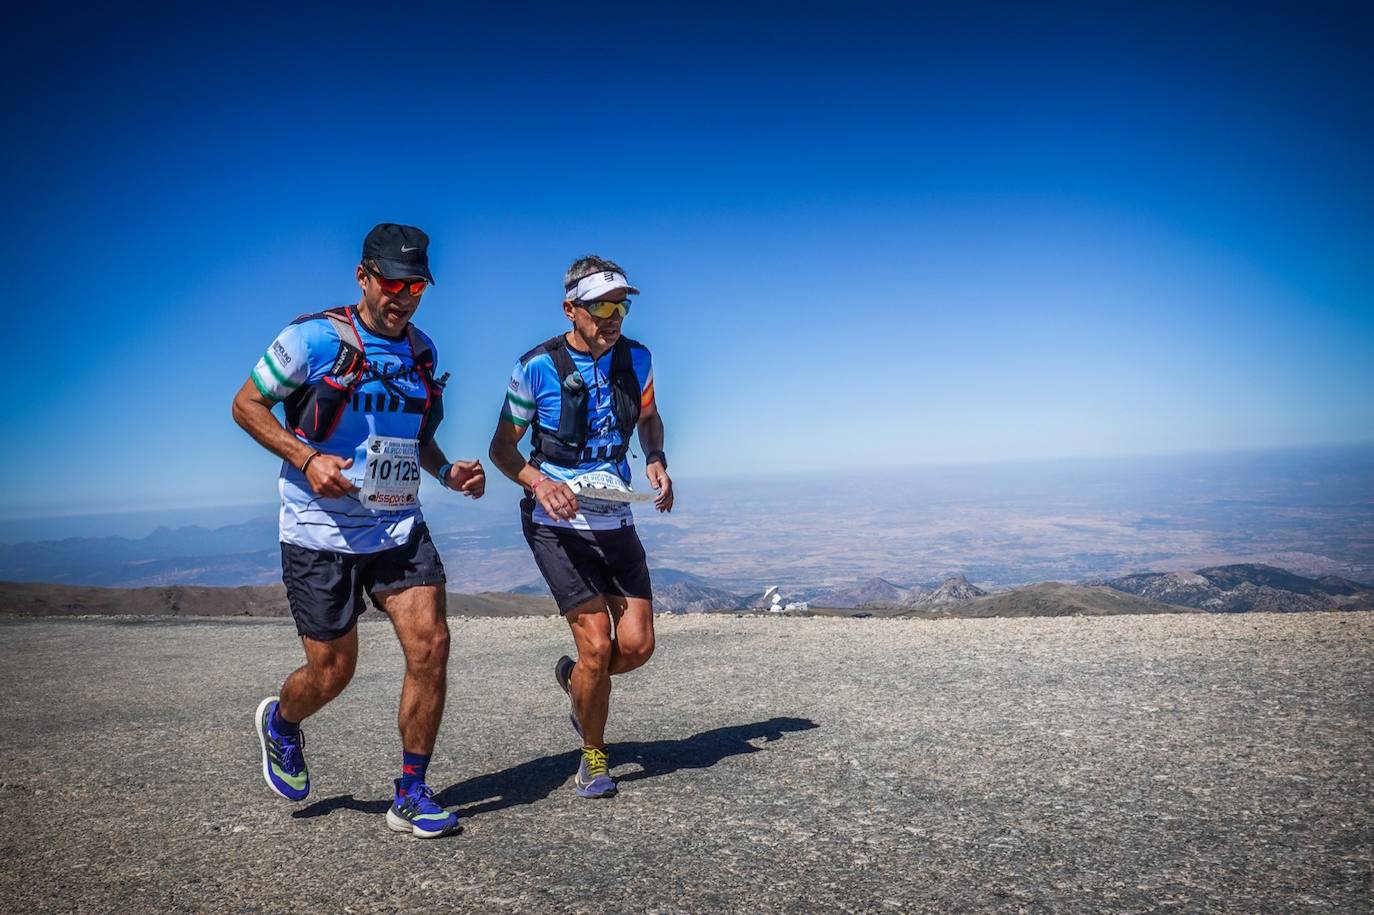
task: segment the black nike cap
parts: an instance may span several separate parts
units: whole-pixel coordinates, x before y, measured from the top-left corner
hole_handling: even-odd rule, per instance
[[[428,235],[417,227],[390,223],[383,223],[375,226],[367,235],[363,242],[362,259],[375,261],[378,271],[387,279],[405,279],[413,277],[422,277],[430,283],[435,283],[429,268],[427,248],[429,243]]]

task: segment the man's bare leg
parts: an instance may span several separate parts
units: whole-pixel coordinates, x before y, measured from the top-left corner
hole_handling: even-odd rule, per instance
[[[570,681],[570,691],[574,713],[582,729],[584,746],[604,748],[604,730],[607,717],[611,687],[609,668],[612,660],[612,623],[604,596],[599,596],[569,611],[566,616],[576,644],[577,657]]]
[[[286,721],[298,724],[314,714],[339,695],[351,680],[355,670],[358,654],[358,640],[356,627],[335,640],[321,641],[302,636],[301,640],[306,654],[306,663],[289,676],[281,688],[279,712]]]
[[[433,752],[445,705],[450,636],[446,618],[446,596],[443,586],[435,584],[374,593],[375,598],[390,618],[405,656],[406,666],[401,693],[398,722],[404,751],[430,756]]]
[[[263,699],[254,715],[262,750],[263,776],[273,792],[290,801],[303,800],[310,792],[309,774],[302,754],[303,740],[299,724],[340,694],[350,681],[356,666],[358,643],[356,628],[338,638],[326,641],[301,637],[307,662],[291,674],[283,685],[279,696]]]
[[[604,594],[570,611],[567,616],[577,649],[577,657],[570,683],[574,711],[582,727],[585,746],[602,748],[611,690],[611,676],[631,671],[645,664],[654,650],[652,606],[648,599]]]

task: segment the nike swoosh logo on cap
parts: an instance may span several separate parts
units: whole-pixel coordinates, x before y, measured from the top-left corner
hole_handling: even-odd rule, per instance
[[[418,246],[407,247],[403,245],[399,250],[403,253],[408,253],[412,251],[418,250]]]

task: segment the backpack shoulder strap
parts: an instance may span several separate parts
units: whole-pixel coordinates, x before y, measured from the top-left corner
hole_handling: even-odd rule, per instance
[[[580,448],[586,440],[587,418],[587,391],[581,375],[578,371],[566,344],[565,338],[561,335],[546,342],[546,349],[554,365],[559,384],[560,402],[560,415],[558,427],[555,434],[559,440],[569,445]]]
[[[328,374],[334,376],[347,385],[353,385],[366,367],[365,348],[351,317],[348,306],[328,310],[321,315],[330,322],[339,339],[339,349],[332,366]]]
[[[338,306],[324,311],[301,315],[292,321],[293,326],[316,320],[326,320],[335,332],[339,340],[339,348],[327,374],[338,378],[348,384],[352,384],[365,367],[365,348],[349,315],[349,306]]]
[[[413,325],[408,323],[406,329],[407,337],[413,358],[417,367],[423,365],[432,368],[434,363],[434,354],[433,349],[424,336]]]
[[[611,380],[613,391],[613,400],[616,418],[622,434],[623,443],[627,445],[639,418],[642,392],[640,382],[634,370],[631,347],[639,345],[634,341],[622,336],[613,347],[611,367]]]

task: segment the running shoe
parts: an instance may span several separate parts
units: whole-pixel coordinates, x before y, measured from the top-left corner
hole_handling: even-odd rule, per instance
[[[304,734],[299,732],[293,737],[278,735],[271,729],[271,722],[279,702],[279,697],[272,696],[262,700],[255,714],[255,726],[262,749],[262,771],[265,780],[272,791],[283,798],[293,801],[303,800],[309,793],[310,786],[308,770],[303,756]]]
[[[575,712],[571,707],[571,694],[570,690],[571,676],[575,663],[573,659],[566,655],[559,658],[555,666],[555,678],[561,689],[568,695],[570,702],[569,722],[580,740],[584,738],[584,734]]]
[[[394,801],[386,816],[387,827],[396,832],[408,832],[419,838],[433,838],[442,836],[453,831],[458,825],[458,815],[446,810],[433,800],[433,790],[423,782],[416,782],[403,794],[397,779]]]
[[[618,789],[608,772],[609,761],[608,756],[603,749],[583,746],[581,763],[575,778],[575,790],[578,797],[587,798],[605,798],[614,796]]]

